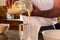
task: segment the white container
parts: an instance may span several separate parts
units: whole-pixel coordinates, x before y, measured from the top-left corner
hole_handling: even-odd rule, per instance
[[[47,30],[42,32],[44,40],[60,40],[60,30]]]

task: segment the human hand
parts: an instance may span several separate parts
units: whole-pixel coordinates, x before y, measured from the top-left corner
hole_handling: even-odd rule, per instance
[[[14,2],[13,0],[9,1],[7,0],[7,9],[10,14],[16,14],[23,11],[24,12],[25,11],[24,8],[25,8],[24,4],[20,3],[20,1],[16,1]]]

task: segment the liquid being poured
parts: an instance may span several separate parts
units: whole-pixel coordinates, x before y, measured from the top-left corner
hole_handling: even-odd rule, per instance
[[[25,5],[25,11],[29,12],[28,13],[28,21],[27,19],[28,23],[29,30],[28,28],[29,33],[28,31],[28,35],[27,39],[23,38],[25,39],[23,40],[31,40],[31,38],[30,34],[31,36],[30,31],[30,27],[31,29],[30,22],[30,15],[33,9],[33,7],[31,3],[31,0],[20,0],[20,4],[22,1]],[[24,27],[22,28],[24,29]],[[25,30],[23,30],[23,31],[24,31]],[[25,36],[25,35],[24,34],[24,36]]]
[[[28,19],[29,31],[29,35],[27,40],[31,40],[30,33],[30,14],[29,10],[27,10],[28,14]]]
[[[28,23],[29,27],[28,25],[29,29],[29,34],[28,32],[29,35],[27,39],[28,40],[32,40],[30,34],[31,36],[30,31],[31,33],[30,28],[31,28],[30,21],[30,16],[33,9],[33,7],[31,3],[31,0],[26,0],[27,4],[26,2],[26,10],[28,13]]]

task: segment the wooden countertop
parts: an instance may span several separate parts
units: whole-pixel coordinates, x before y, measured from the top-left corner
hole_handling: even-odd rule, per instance
[[[17,20],[12,20],[2,19],[1,18],[0,23],[10,24],[10,29],[20,30],[19,29],[19,24],[23,23],[23,21]]]

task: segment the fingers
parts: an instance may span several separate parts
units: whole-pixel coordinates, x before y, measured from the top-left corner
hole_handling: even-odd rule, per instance
[[[7,8],[9,8],[13,5],[11,4],[14,4],[15,0],[7,0],[6,3]]]
[[[7,0],[6,3],[7,8],[9,8],[10,4],[10,0]]]

